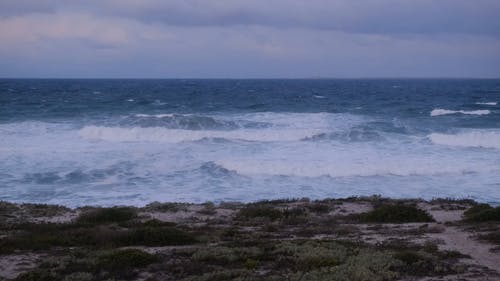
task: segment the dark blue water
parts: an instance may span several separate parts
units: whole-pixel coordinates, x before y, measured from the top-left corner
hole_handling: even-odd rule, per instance
[[[59,203],[72,206],[86,204],[145,204],[153,200],[170,201],[249,200],[284,197],[308,197],[315,198],[378,194],[395,197],[466,197],[493,203],[500,201],[500,80],[377,80],[66,80],[0,80],[0,200]]]

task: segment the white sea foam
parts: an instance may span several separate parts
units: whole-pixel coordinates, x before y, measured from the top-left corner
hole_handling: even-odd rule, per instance
[[[221,138],[231,140],[258,141],[267,142],[292,141],[298,141],[313,136],[322,132],[316,129],[292,129],[286,130],[264,129],[251,129],[228,131],[212,131],[169,129],[158,127],[143,128],[139,127],[128,128],[116,127],[90,126],[86,126],[78,132],[80,136],[87,139],[100,140],[116,142],[158,142],[177,143],[185,141],[195,141],[207,138]]]
[[[266,198],[301,197],[319,198],[377,194],[394,197],[472,197],[479,200],[500,202],[500,195],[497,184],[500,180],[499,149],[469,149],[465,146],[498,148],[500,141],[500,130],[471,130],[453,134],[431,134],[426,142],[414,135],[384,133],[374,118],[350,114],[314,113],[285,113],[262,112],[233,114],[219,113],[207,116],[219,122],[249,122],[266,123],[262,127],[184,130],[167,127],[141,127],[135,123],[120,123],[114,119],[108,120],[106,127],[98,121],[81,120],[65,123],[34,122],[0,123],[0,185],[5,187],[0,199],[29,202],[46,202],[76,206],[84,204],[144,204],[153,200],[201,202],[208,200],[237,200],[246,201]],[[374,141],[346,141],[328,137],[319,141],[303,141],[304,138],[323,133],[343,136],[352,131],[363,130],[367,127],[383,137]],[[147,121],[168,121],[155,118],[157,113],[149,113]],[[219,137],[236,141],[218,141]],[[208,137],[210,141],[196,141]]]
[[[224,116],[212,116],[213,120],[227,121],[242,120],[246,122],[255,122],[269,125],[264,128],[254,128],[231,130],[197,130],[171,129],[163,127],[119,127],[87,126],[79,131],[79,135],[85,139],[89,139],[119,142],[159,142],[176,143],[186,141],[195,141],[207,138],[221,138],[231,140],[260,141],[264,142],[295,141],[303,140],[319,134],[346,130],[355,125],[363,122],[364,118],[348,114],[316,113],[282,113],[263,112],[259,113],[252,113],[235,116],[228,115]],[[177,115],[171,114],[136,114],[135,117],[148,118],[155,118],[174,117]]]
[[[460,110],[455,110],[439,109],[435,109],[431,111],[430,116],[438,116],[452,114],[457,114],[457,113],[469,115],[487,115],[491,113],[491,111],[489,110],[474,110],[470,111]]]
[[[344,177],[362,177],[385,176],[442,176],[459,175],[482,172],[500,171],[499,167],[489,167],[485,165],[475,166],[468,163],[455,163],[450,159],[439,160],[432,157],[428,158],[418,158],[411,161],[398,155],[384,159],[373,157],[368,157],[361,162],[355,159],[351,159],[346,155],[339,156],[334,154],[330,154],[322,157],[318,154],[314,158],[306,157],[303,162],[298,161],[277,159],[261,159],[257,160],[253,159],[221,160],[216,161],[216,164],[227,170],[235,172],[239,174],[249,176],[256,175],[279,176],[302,177],[308,177],[312,178],[328,176],[333,178]],[[358,158],[354,151],[352,151],[354,158]]]
[[[463,132],[456,134],[449,134],[433,133],[428,136],[431,141],[436,144],[443,145],[465,147],[472,147],[495,148],[500,149],[500,131],[482,130],[475,130],[473,131]]]
[[[158,118],[173,117],[176,115],[172,114],[156,114],[152,115],[148,114],[135,114],[136,117],[147,118],[152,118],[150,117]]]
[[[366,121],[366,118],[361,116],[343,113],[328,113],[324,112],[316,113],[285,113],[263,112],[253,113],[240,115],[236,117],[231,116],[231,118],[241,119],[254,122],[260,122],[271,123],[278,127],[303,128],[310,128],[336,130],[343,130]]]
[[[325,96],[319,95],[313,95],[314,98],[321,99],[325,98]]]
[[[475,104],[482,105],[486,105],[493,106],[497,105],[497,102],[478,102]]]

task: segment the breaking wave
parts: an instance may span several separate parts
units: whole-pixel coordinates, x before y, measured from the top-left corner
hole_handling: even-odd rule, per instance
[[[475,131],[464,132],[455,134],[449,134],[433,133],[428,136],[431,141],[436,144],[443,145],[465,147],[472,147],[493,148],[500,149],[500,131],[475,130]]]
[[[298,141],[322,132],[317,129],[288,129],[284,130],[266,129],[245,129],[229,131],[208,131],[194,130],[170,129],[159,127],[150,127],[146,128],[142,127],[125,128],[121,127],[87,126],[79,131],[80,136],[87,139],[108,141],[115,142],[160,142],[175,143],[187,141],[196,141],[209,138],[213,138],[235,140],[272,142],[287,141]]]
[[[486,172],[496,169],[493,167],[476,167],[463,163],[459,165],[455,163],[451,162],[442,163],[429,161],[418,161],[409,165],[403,160],[388,163],[381,160],[373,159],[368,163],[359,163],[351,161],[339,161],[311,162],[303,163],[299,162],[275,160],[269,161],[239,160],[238,161],[226,160],[216,161],[216,164],[226,170],[233,171],[242,175],[288,176],[293,177],[308,177],[312,178],[321,177],[330,177],[334,178],[343,177],[360,177],[383,176],[435,176],[455,174],[467,174],[481,172]]]
[[[161,127],[173,129],[196,130],[232,130],[242,128],[262,128],[269,127],[271,124],[264,122],[253,122],[245,120],[226,120],[208,116],[189,114],[136,114],[131,116],[127,116],[119,120],[118,124],[112,123],[104,124],[109,126],[117,125],[121,127]]]
[[[347,142],[358,142],[375,141],[379,141],[385,139],[380,134],[375,131],[371,130],[364,130],[355,128],[345,132],[320,133],[306,138],[303,140],[310,141],[336,140]]]
[[[489,110],[475,110],[469,111],[459,110],[457,111],[455,110],[439,109],[435,109],[431,111],[430,116],[437,116],[453,114],[458,114],[458,113],[462,114],[471,115],[487,115],[491,113],[491,111]]]

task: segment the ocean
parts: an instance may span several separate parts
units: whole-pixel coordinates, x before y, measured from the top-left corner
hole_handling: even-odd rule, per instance
[[[416,197],[430,199],[438,197],[469,198],[493,204],[500,204],[500,80],[460,79],[354,79],[198,80],[114,80],[0,79],[0,201],[61,204],[72,207],[86,205],[144,205],[153,201],[214,202],[307,197],[313,199],[371,195],[375,194],[396,198]]]

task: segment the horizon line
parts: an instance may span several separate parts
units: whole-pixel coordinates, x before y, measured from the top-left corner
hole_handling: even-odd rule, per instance
[[[323,77],[320,76],[316,77],[0,77],[0,79],[6,80],[8,79],[19,80],[23,79],[44,80],[42,79],[51,80],[358,80],[362,79],[371,80],[396,79],[413,79],[417,80],[422,79],[436,80],[443,79],[458,80],[465,79],[476,80],[484,79],[493,80],[500,79],[500,77],[475,77],[457,76],[427,77],[423,76],[395,77],[386,76],[376,77]]]

